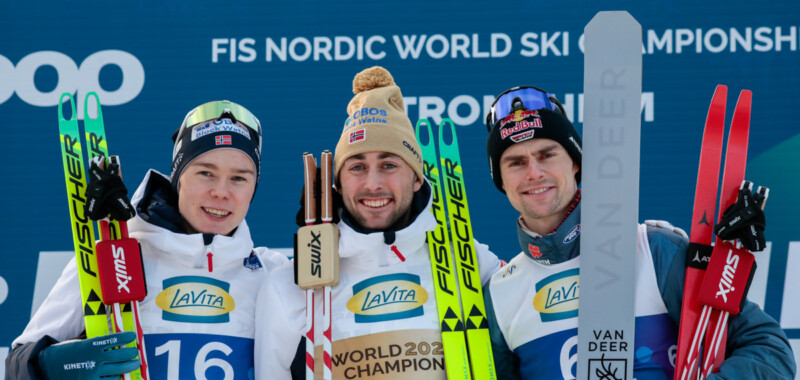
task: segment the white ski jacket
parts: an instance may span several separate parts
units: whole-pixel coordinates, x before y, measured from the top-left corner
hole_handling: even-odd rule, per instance
[[[436,222],[430,210],[432,201],[429,191],[418,191],[415,197],[427,196],[425,206],[408,227],[394,233],[394,242],[382,232],[360,233],[346,222],[339,222],[340,284],[332,288],[332,341],[333,377],[337,379],[445,379],[443,351],[426,233],[436,228]],[[290,367],[305,329],[305,294],[293,281],[293,265],[289,264],[276,269],[262,288],[256,310],[256,379],[291,379]],[[493,273],[499,269],[501,263],[486,245],[476,244],[481,281],[484,285]],[[321,375],[322,312],[321,291],[316,294],[316,374]]]
[[[263,247],[254,249],[247,223],[243,220],[232,236],[176,233],[146,221],[139,214],[138,204],[144,199],[149,202],[153,191],[170,184],[164,175],[151,170],[135,193],[132,203],[137,207],[137,216],[128,222],[130,237],[136,238],[141,244],[148,294],[144,301],[140,303],[140,320],[145,338],[145,345],[151,379],[215,378],[223,374],[243,378],[252,377],[255,322],[254,315],[257,292],[270,270],[289,261],[281,254]],[[75,258],[66,267],[57,283],[20,337],[14,341],[13,346],[36,341],[47,334],[59,341],[81,335],[84,326]]]

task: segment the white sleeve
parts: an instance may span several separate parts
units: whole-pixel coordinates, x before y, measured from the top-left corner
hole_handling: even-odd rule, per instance
[[[481,284],[483,285],[487,284],[493,274],[501,268],[501,263],[497,256],[492,252],[489,249],[488,245],[482,244],[475,240],[474,241],[478,260],[479,270],[480,270]]]
[[[22,334],[13,341],[12,347],[24,343],[33,342],[48,334],[57,340],[61,341],[78,336],[84,329],[84,324],[76,260],[74,256],[68,263],[53,288],[29,322]]]
[[[287,257],[281,252],[264,247],[255,247],[254,250],[268,273],[284,265],[289,261]]]
[[[289,262],[274,270],[263,283],[259,291],[256,305],[255,318],[256,322],[254,351],[255,357],[255,379],[291,379],[290,367],[304,332],[305,322],[305,293],[293,282],[293,263]]]

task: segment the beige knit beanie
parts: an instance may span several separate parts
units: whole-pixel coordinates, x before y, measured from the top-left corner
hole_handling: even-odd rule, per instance
[[[334,155],[334,172],[337,177],[345,160],[355,155],[370,152],[389,152],[397,155],[407,162],[421,181],[424,177],[421,153],[411,123],[405,112],[400,88],[395,84],[392,76],[385,68],[375,66],[359,72],[353,80],[353,91],[355,95],[347,107],[348,116]]]

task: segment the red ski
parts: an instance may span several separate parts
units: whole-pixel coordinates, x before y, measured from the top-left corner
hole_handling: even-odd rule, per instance
[[[752,279],[755,268],[754,256],[749,251],[736,247],[730,242],[724,242],[717,236],[711,258],[697,301],[712,309],[711,322],[707,329],[707,337],[704,346],[702,378],[704,378],[713,371],[717,372],[724,359],[727,336],[727,323],[729,314],[735,315],[740,312]],[[749,133],[752,93],[748,90],[742,90],[735,108],[726,150],[725,167],[720,194],[720,211],[717,221],[721,220],[723,211],[736,202],[737,193],[745,177],[746,162]]]
[[[702,143],[690,237],[690,243],[687,251],[684,289],[679,330],[675,376],[676,380],[689,380],[688,374],[684,374],[688,355],[696,357],[699,347],[690,347],[694,330],[699,318],[701,306],[696,302],[702,279],[710,259],[713,236],[713,222],[716,209],[716,197],[723,145],[725,112],[727,96],[727,86],[719,85],[716,89],[707,116]]]
[[[724,358],[728,313],[738,313],[747,290],[754,267],[752,254],[742,249],[736,249],[732,245],[717,238],[713,249],[711,245],[713,238],[713,222],[716,211],[716,199],[721,157],[727,87],[719,85],[715,92],[707,118],[703,139],[689,247],[686,259],[687,264],[679,334],[675,379],[685,380],[697,378],[702,349],[703,377],[718,368]],[[738,189],[744,179],[752,92],[743,89],[737,102],[728,141],[720,200],[720,219],[723,210],[735,202]],[[726,264],[733,256],[737,256],[738,267],[734,278],[737,283],[747,284],[730,293],[723,292],[721,300],[717,291],[729,284],[732,274],[723,277]],[[708,329],[705,343],[701,345]]]

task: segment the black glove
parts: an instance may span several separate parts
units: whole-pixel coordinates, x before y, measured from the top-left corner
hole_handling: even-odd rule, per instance
[[[90,160],[89,167],[89,181],[86,192],[86,200],[85,210],[87,215],[93,220],[103,219],[110,214],[111,218],[115,220],[122,221],[130,219],[135,216],[135,212],[127,195],[127,190],[119,174],[119,160],[117,156],[110,156],[104,169],[101,166],[103,156],[98,156]]]
[[[732,240],[739,239],[743,247],[752,252],[761,251],[765,248],[766,244],[764,233],[765,225],[765,215],[763,209],[770,189],[760,186],[753,194],[753,183],[749,181],[743,181],[739,191],[737,201],[725,210],[720,221],[715,227],[714,231],[718,237],[724,240]]]
[[[338,223],[340,220],[339,215],[339,211],[343,206],[343,201],[341,195],[333,188],[329,190],[331,191],[333,207],[332,208],[332,223]],[[305,185],[301,188],[300,207],[296,215],[296,224],[298,227],[302,227],[306,225],[305,218]],[[317,218],[315,224],[321,223],[321,181],[317,180],[316,183],[316,187],[313,191],[317,194],[316,199]],[[320,178],[320,169],[318,166],[317,171],[317,178]]]

